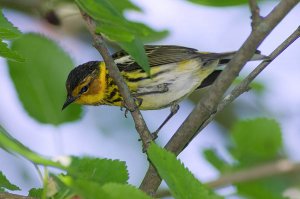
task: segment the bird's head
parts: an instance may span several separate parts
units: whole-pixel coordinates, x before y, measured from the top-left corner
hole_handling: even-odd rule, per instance
[[[101,70],[101,63],[104,62],[95,61],[91,61],[78,66],[71,71],[68,76],[66,83],[67,96],[66,100],[63,105],[62,110],[64,109],[73,102],[79,104],[94,105],[102,99],[99,99],[101,92],[103,92],[103,85],[101,85],[101,72],[105,72]]]

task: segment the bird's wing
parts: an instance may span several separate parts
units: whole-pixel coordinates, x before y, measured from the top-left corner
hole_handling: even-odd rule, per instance
[[[196,49],[178,46],[170,45],[146,45],[145,48],[146,55],[147,55],[150,67],[154,67],[160,65],[169,64],[191,59],[199,56],[199,55]],[[129,71],[139,69],[141,68],[129,54],[123,50],[112,55],[112,57],[121,71]]]

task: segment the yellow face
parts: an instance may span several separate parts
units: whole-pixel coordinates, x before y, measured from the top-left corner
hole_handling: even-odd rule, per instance
[[[87,77],[84,81],[73,90],[72,95],[72,96],[76,98],[76,99],[74,102],[78,104],[83,104],[90,105],[98,103],[101,101],[101,98],[103,91],[101,83],[98,78],[92,79],[92,77]]]
[[[73,102],[78,104],[91,105],[97,105],[101,104],[105,96],[106,88],[106,81],[105,77],[106,73],[105,70],[105,66],[100,66],[101,68],[100,73],[92,73],[86,76],[82,81],[78,83],[73,90],[68,90],[68,88],[70,89],[67,84],[68,95],[66,100],[63,106],[63,109]]]

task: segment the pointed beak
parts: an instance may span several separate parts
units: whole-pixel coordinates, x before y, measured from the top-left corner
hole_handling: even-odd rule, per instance
[[[76,97],[68,96],[67,97],[67,98],[64,104],[63,105],[62,110],[63,110],[69,105],[74,102],[77,98]]]

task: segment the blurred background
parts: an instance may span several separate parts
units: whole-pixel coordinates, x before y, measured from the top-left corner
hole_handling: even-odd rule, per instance
[[[148,164],[145,154],[141,153],[142,149],[130,115],[127,119],[118,107],[101,106],[97,107],[83,107],[83,112],[80,120],[66,123],[57,126],[41,123],[29,116],[19,99],[13,83],[10,77],[6,61],[0,57],[0,124],[17,139],[30,148],[48,157],[53,157],[65,155],[86,155],[126,161],[130,175],[129,182],[138,186],[143,178]],[[217,119],[201,132],[179,156],[186,166],[203,182],[208,182],[218,177],[218,171],[207,162],[202,154],[203,150],[209,148],[214,150],[227,162],[234,161],[226,149],[230,141],[228,134],[235,121],[248,118],[261,117],[275,118],[279,123],[283,132],[284,151],[292,161],[300,161],[300,91],[299,87],[300,61],[299,57],[300,47],[300,39],[287,49],[262,72],[256,80],[256,87],[245,93],[218,115]],[[166,44],[179,45],[195,48],[201,51],[220,52],[237,50],[245,40],[250,33],[251,29],[250,11],[247,5],[228,7],[214,7],[202,6],[181,0],[132,0],[143,12],[130,11],[125,13],[128,19],[145,23],[157,30],[169,30],[169,35],[162,39],[151,44]],[[24,33],[35,32],[46,36],[57,42],[72,59],[75,66],[88,61],[102,59],[97,51],[92,47],[90,35],[84,28],[84,24],[77,10],[69,6],[56,11],[62,25],[51,25],[44,18],[10,7],[3,10],[6,17]],[[25,159],[11,155],[0,149],[0,168],[9,180],[22,188],[21,193],[27,193],[28,189],[42,186],[37,173],[32,164]],[[274,30],[258,49],[267,56],[299,26],[300,12],[299,4]],[[196,92],[188,99],[180,103],[180,110],[162,130],[157,140],[158,145],[164,146],[179,126],[185,119],[201,96],[201,92],[208,92],[209,88],[202,91]],[[153,111],[146,111],[142,112],[149,128],[153,131],[157,128],[169,113],[169,109]],[[259,5],[262,15],[269,13],[278,1],[265,1]],[[259,63],[251,61],[243,70],[239,78],[245,77]],[[219,191],[225,196],[235,191],[233,187]],[[112,53],[116,46],[111,45]]]

